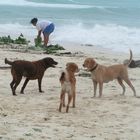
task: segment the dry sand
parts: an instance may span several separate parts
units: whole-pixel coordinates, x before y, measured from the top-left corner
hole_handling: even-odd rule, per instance
[[[3,49],[0,49],[0,66],[6,66],[4,63],[4,58],[6,57],[11,60],[22,59],[31,61],[40,59],[48,56],[53,58],[59,62],[58,68],[50,68],[46,71],[43,79],[42,88],[44,91],[44,93],[38,93],[38,87],[37,80],[31,81],[29,83],[25,89],[25,94],[21,95],[19,92],[24,80],[20,83],[20,85],[17,89],[17,97],[13,96],[9,84],[12,79],[10,69],[0,70],[0,139],[5,140],[140,140],[140,98],[135,98],[131,90],[127,85],[126,91],[126,95],[124,96],[121,95],[122,90],[116,81],[111,82],[104,85],[103,95],[102,98],[91,98],[93,95],[93,87],[91,79],[92,78],[76,76],[77,82],[77,89],[76,108],[70,108],[69,113],[65,113],[65,109],[64,107],[62,113],[58,112],[60,89],[60,85],[59,80],[60,72],[64,69],[67,62],[74,62],[78,64],[81,69],[84,59],[88,56],[92,56],[96,59],[98,63],[107,65],[121,63],[124,61],[122,60],[129,58],[129,53],[123,54],[116,54],[106,51],[102,51],[93,46],[93,54],[87,54],[77,55],[72,57],[66,56],[58,56],[42,54],[20,53],[19,52],[7,51]],[[130,78],[137,92],[137,95],[140,96],[140,71],[138,67],[134,69],[128,69]],[[136,58],[140,58],[137,55]]]

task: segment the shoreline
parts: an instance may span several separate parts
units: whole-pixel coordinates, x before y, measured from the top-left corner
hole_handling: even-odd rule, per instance
[[[129,49],[128,52],[119,52],[113,51],[108,49],[95,46],[91,44],[83,44],[67,42],[59,42],[57,43],[53,42],[48,44],[58,44],[66,49],[62,52],[63,57],[64,56],[70,56],[74,57],[77,53],[80,56],[92,57],[96,59],[97,58],[98,60],[98,58],[104,61],[104,59],[109,60],[113,59],[111,60],[120,64],[124,62],[124,60],[129,59],[130,55]],[[19,51],[19,54],[21,49],[22,49],[21,53],[36,54],[41,54],[45,51],[38,49],[40,50],[35,50],[29,49],[28,51],[28,46],[32,46],[30,42],[29,45],[16,44],[8,45],[12,48],[8,48],[6,44],[1,46],[4,46],[6,47],[5,51],[8,50],[13,51],[14,48],[15,52],[17,49],[17,54]],[[133,55],[132,59],[134,60],[138,60],[140,59],[140,55],[136,54],[133,53],[133,51],[132,51]],[[64,53],[70,52],[71,54],[68,55]],[[60,52],[61,55],[61,51],[59,51],[58,51],[58,55],[59,53]],[[1,49],[3,47],[0,47],[0,48]],[[16,46],[15,48],[13,47]],[[49,54],[52,55],[54,54]],[[18,47],[19,45],[19,49]],[[3,48],[4,50],[4,47]]]
[[[122,63],[124,60],[121,58],[129,59],[129,55],[130,55],[129,49],[126,50],[126,52],[115,51],[108,48],[105,48],[91,44],[82,44],[70,42],[61,42],[63,41],[57,43],[62,46],[68,50],[69,50],[73,52],[79,52],[77,51],[84,53],[85,55],[89,55],[89,56],[94,58],[95,56],[96,58],[96,54],[101,56],[104,55],[106,56],[104,57],[113,56],[115,60],[116,55],[119,59],[120,57],[120,62],[122,59]],[[134,60],[140,59],[140,53],[136,54],[135,52],[134,54],[132,49],[133,57]],[[56,43],[55,41],[54,44]]]
[[[136,56],[138,59],[140,55],[140,52],[137,52],[137,50],[135,50],[131,47],[132,48],[129,48],[125,46],[123,47],[125,47],[125,51],[124,52],[124,48],[120,49],[118,48],[120,47],[119,45],[117,50],[117,48],[109,48],[105,47],[102,45],[98,46],[100,45],[94,45],[94,43],[90,44],[86,44],[85,42],[85,44],[82,42],[80,43],[68,41],[58,41],[57,36],[56,38],[57,32],[57,30],[55,34],[54,32],[54,34],[50,36],[50,44],[54,44],[65,45],[63,46],[71,50],[75,50],[76,49],[72,46],[79,46],[75,48],[77,49],[76,50],[82,51],[89,54],[94,54],[94,52],[96,49],[98,53],[98,49],[101,53],[102,52],[106,51],[108,54],[108,52],[116,54],[125,54],[129,53],[129,49],[131,49],[135,57]],[[23,33],[22,33],[26,39],[31,41],[30,44],[31,45],[35,44],[34,43],[34,39],[36,36],[36,30],[33,28],[29,29],[32,30],[33,33],[28,35]],[[8,33],[2,33],[1,31],[0,36],[8,36],[10,34],[12,38],[14,39],[18,37],[21,33],[21,32],[15,34],[13,33],[11,34],[12,33],[6,34]]]

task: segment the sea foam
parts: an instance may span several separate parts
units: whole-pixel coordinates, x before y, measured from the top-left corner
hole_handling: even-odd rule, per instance
[[[80,8],[90,8],[93,6],[87,5],[73,4],[61,4],[57,3],[53,4],[49,3],[41,3],[31,2],[24,0],[3,0],[5,1],[0,1],[0,5],[8,5],[19,6],[23,6],[38,7],[43,7],[58,8],[77,8],[75,9]]]
[[[102,25],[100,24],[93,25],[92,27],[87,27],[82,24],[83,23],[78,23],[76,24],[66,25],[62,25],[56,26],[55,30],[52,34],[51,36],[51,40],[56,42],[71,42],[81,44],[89,44],[97,46],[103,48],[105,48],[116,51],[121,51],[125,52],[130,48],[136,53],[140,53],[140,38],[139,40],[140,33],[140,29],[138,28],[130,28],[113,24]],[[32,41],[33,41],[37,34],[37,30],[32,25],[26,26],[25,26],[18,23],[14,24],[0,24],[0,34],[2,35],[6,35],[17,36],[21,33],[23,33],[25,37],[26,37]]]

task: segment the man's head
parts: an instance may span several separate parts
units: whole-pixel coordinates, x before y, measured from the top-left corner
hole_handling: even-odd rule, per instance
[[[34,19],[31,19],[30,23],[35,26],[36,26],[36,24],[38,20],[37,18],[32,18]]]

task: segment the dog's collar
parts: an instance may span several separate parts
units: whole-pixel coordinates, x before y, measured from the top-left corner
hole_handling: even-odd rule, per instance
[[[90,70],[89,71],[91,72],[95,70],[97,68],[98,64],[97,64]]]

